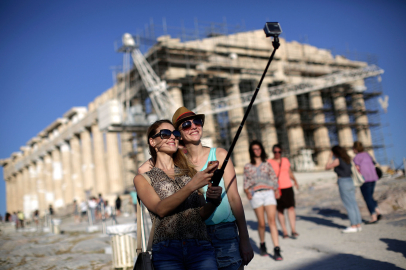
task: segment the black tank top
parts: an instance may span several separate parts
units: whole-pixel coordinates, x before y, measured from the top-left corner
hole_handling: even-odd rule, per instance
[[[334,168],[334,170],[336,173],[338,177],[351,177],[351,164],[348,164],[339,157],[338,156],[339,164],[338,166]]]

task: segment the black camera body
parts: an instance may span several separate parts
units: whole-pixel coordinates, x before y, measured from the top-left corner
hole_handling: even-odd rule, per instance
[[[282,30],[279,23],[277,22],[266,22],[264,29],[264,31],[266,35],[266,37],[271,37],[269,36],[275,37],[279,36],[282,32]]]

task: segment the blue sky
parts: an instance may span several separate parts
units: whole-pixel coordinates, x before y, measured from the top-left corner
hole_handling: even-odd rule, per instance
[[[159,25],[164,17],[168,25],[194,28],[194,20],[223,22],[225,18],[228,24],[244,24],[246,30],[261,29],[266,21],[279,21],[284,32],[282,36],[289,41],[295,40],[337,52],[354,51],[361,53],[371,53],[378,56],[379,66],[385,70],[381,80],[384,93],[389,96],[389,113],[380,115],[386,144],[393,147],[387,148],[387,156],[398,164],[406,154],[405,132],[406,128],[404,118],[406,114],[405,96],[406,75],[404,69],[406,65],[406,34],[406,1],[254,1],[96,1],[62,1],[0,1],[0,92],[0,159],[8,157],[57,118],[74,106],[85,106],[113,84],[111,67],[122,64],[122,56],[114,51],[114,44],[125,32],[136,33],[152,20]],[[4,181],[0,181],[0,213],[4,214],[6,208]],[[4,174],[0,168],[1,179]]]

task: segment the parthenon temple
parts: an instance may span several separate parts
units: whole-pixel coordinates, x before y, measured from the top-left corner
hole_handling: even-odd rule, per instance
[[[70,206],[75,199],[79,202],[99,193],[111,199],[132,189],[132,181],[139,165],[149,158],[146,136],[146,130],[151,122],[160,117],[154,99],[157,94],[147,83],[148,79],[130,59],[136,61],[135,50],[143,51],[140,57],[147,61],[142,65],[149,67],[165,87],[165,92],[157,100],[167,97],[170,102],[170,112],[182,105],[206,115],[203,143],[208,146],[228,148],[241,121],[246,107],[260,79],[269,57],[273,50],[271,39],[266,38],[262,30],[228,33],[211,30],[193,36],[171,35],[167,33],[157,36],[145,33],[133,36],[137,46],[120,50],[124,55],[123,71],[115,75],[114,85],[84,107],[73,107],[40,132],[17,151],[0,161],[4,169],[8,212],[23,210],[27,217],[38,208],[43,215],[51,203],[56,210]],[[371,155],[379,156],[383,144],[376,129],[379,125],[378,110],[376,98],[382,94],[379,77],[383,72],[373,62],[350,60],[343,56],[335,55],[329,50],[294,41],[288,42],[281,37],[279,47],[262,84],[255,104],[249,115],[232,156],[237,173],[241,175],[244,164],[249,163],[248,144],[255,139],[262,141],[268,154],[272,156],[272,146],[277,143],[281,144],[295,171],[312,171],[323,170],[332,146],[338,144],[346,148],[350,153],[353,142],[357,140],[362,142]]]

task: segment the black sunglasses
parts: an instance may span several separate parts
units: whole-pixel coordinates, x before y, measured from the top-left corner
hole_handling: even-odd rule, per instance
[[[160,139],[169,139],[173,133],[174,137],[175,135],[175,139],[180,140],[181,136],[180,132],[177,130],[175,130],[171,131],[167,129],[163,129],[155,135],[152,136],[152,138],[155,138],[159,136],[162,138]]]
[[[182,130],[187,130],[191,128],[192,126],[192,122],[197,126],[203,126],[203,122],[201,118],[195,118],[191,120],[188,120],[184,122],[181,124]]]
[[[281,153],[281,151],[273,151],[273,153]]]

